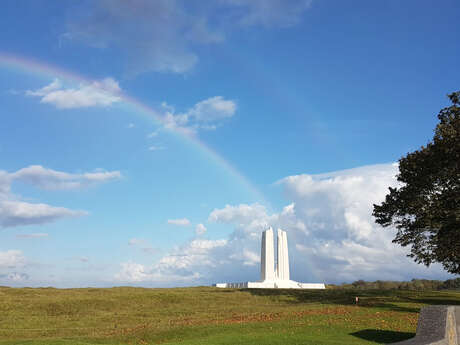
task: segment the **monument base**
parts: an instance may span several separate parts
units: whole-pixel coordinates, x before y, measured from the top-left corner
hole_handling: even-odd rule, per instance
[[[325,289],[325,284],[321,283],[301,283],[291,280],[264,280],[266,281],[254,282],[228,283],[219,283],[214,285],[215,287],[222,288],[255,288],[274,289],[278,288],[285,289]]]

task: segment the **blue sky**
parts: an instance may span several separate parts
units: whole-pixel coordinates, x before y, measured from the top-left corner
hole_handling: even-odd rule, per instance
[[[391,243],[395,229],[380,229],[371,218],[372,204],[382,201],[389,185],[394,185],[398,159],[431,140],[438,111],[448,104],[447,94],[459,89],[458,1],[353,1],[311,0],[131,1],[6,1],[0,4],[0,119],[0,285],[69,287],[130,285],[151,286],[184,286],[259,279],[260,233],[269,225],[283,228],[288,234],[292,277],[300,281],[337,283],[362,279],[446,279],[450,277],[438,264],[427,269],[406,258],[407,250]]]

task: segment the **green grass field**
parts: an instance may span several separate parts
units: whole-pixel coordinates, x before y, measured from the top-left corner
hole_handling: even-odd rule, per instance
[[[325,290],[321,291],[305,290],[239,290],[204,287],[167,289],[119,288],[97,289],[9,288],[0,286],[0,345],[9,344],[51,345],[56,344],[188,344],[226,344],[230,345],[245,344],[376,344],[403,340],[414,336],[420,308],[425,305],[438,304],[460,304],[460,292],[377,290]],[[359,305],[354,305],[355,295],[360,297]]]

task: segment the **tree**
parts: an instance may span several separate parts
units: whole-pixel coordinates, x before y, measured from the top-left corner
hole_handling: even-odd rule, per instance
[[[445,289],[456,289],[460,290],[460,278],[455,278],[457,279],[451,279],[444,281],[443,285],[442,283],[442,288]]]
[[[449,273],[460,274],[460,99],[460,90],[449,95],[452,105],[441,110],[438,115],[439,122],[436,127],[433,140],[424,147],[403,157],[399,161],[398,187],[389,189],[389,193],[382,204],[374,205],[373,214],[376,222],[384,227],[395,226],[398,232],[392,241],[403,246],[410,246],[410,256],[418,263],[422,263],[428,266],[435,262],[440,262]]]

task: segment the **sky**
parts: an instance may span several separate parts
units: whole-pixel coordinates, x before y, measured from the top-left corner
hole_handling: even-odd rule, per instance
[[[458,15],[460,3],[455,0],[436,1],[245,0],[194,1],[176,0],[113,0],[84,1],[3,0],[0,11],[0,286],[104,287],[126,285],[152,287],[196,286],[224,282],[258,281],[260,273],[260,234],[270,226],[287,230],[291,278],[303,282],[343,283],[361,280],[453,279],[438,263],[426,268],[406,256],[410,250],[393,243],[395,229],[378,227],[372,216],[372,205],[383,201],[389,186],[395,186],[399,158],[431,141],[439,110],[449,104],[446,94],[459,90],[460,71],[457,67],[460,55]]]

